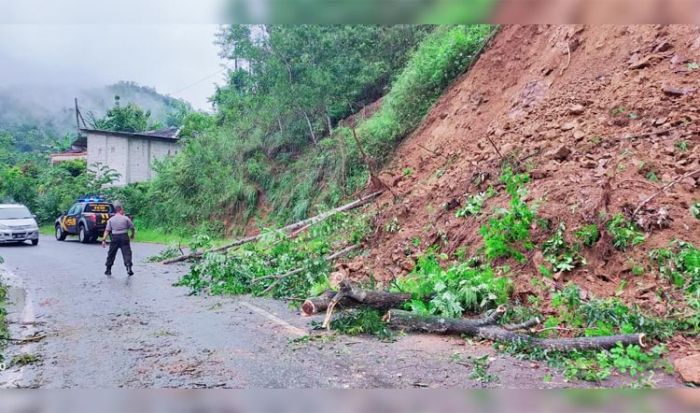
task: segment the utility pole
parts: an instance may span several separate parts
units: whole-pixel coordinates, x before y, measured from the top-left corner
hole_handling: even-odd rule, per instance
[[[79,109],[77,96],[76,98],[74,98],[75,105],[76,123],[76,124],[78,135],[80,135],[80,123],[82,122],[83,127],[87,129],[87,126],[81,113]]]

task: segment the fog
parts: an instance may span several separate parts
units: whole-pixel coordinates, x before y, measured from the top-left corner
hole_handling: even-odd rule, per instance
[[[223,61],[218,57],[218,47],[213,44],[215,33],[220,29],[218,24],[161,23],[149,24],[139,24],[131,22],[99,23],[72,22],[68,24],[45,22],[38,24],[22,17],[21,10],[12,11],[10,6],[9,15],[22,24],[0,24],[0,87],[20,88],[26,86],[28,91],[56,87],[70,91],[112,84],[121,80],[134,81],[142,85],[153,87],[160,93],[183,99],[191,103],[194,108],[204,110],[212,108],[207,99],[213,94],[217,82],[222,84],[224,73]],[[8,22],[7,13],[1,22]],[[32,0],[28,3],[42,3]]]

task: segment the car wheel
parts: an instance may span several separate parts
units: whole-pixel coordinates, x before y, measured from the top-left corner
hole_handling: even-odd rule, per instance
[[[62,229],[60,226],[61,225],[56,225],[55,228],[55,236],[58,241],[63,241],[65,240],[67,235]]]
[[[35,240],[31,240],[31,242],[33,246],[37,246],[39,242],[39,239],[33,239]]]
[[[83,225],[80,225],[79,230],[79,240],[80,242],[85,244],[90,242],[90,238],[87,232],[87,231]]]

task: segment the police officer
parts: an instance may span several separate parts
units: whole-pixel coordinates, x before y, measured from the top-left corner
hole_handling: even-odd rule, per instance
[[[135,228],[131,219],[124,215],[124,211],[122,205],[115,205],[115,215],[108,220],[103,236],[102,247],[106,247],[107,236],[111,233],[111,240],[107,258],[105,275],[111,276],[111,268],[114,263],[118,249],[121,249],[123,260],[129,276],[133,276],[132,263],[132,254],[129,240],[133,240],[135,236]]]

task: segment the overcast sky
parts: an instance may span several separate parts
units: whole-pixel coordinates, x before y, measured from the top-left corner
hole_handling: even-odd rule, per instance
[[[32,84],[45,85],[94,86],[128,80],[156,88],[158,92],[185,99],[198,109],[209,109],[207,98],[213,94],[215,83],[222,84],[224,63],[218,56],[218,47],[213,44],[214,35],[220,26],[217,22],[215,7],[216,0],[207,0],[187,3],[179,0],[150,0],[146,2],[135,0],[0,0],[0,85],[5,86]]]

